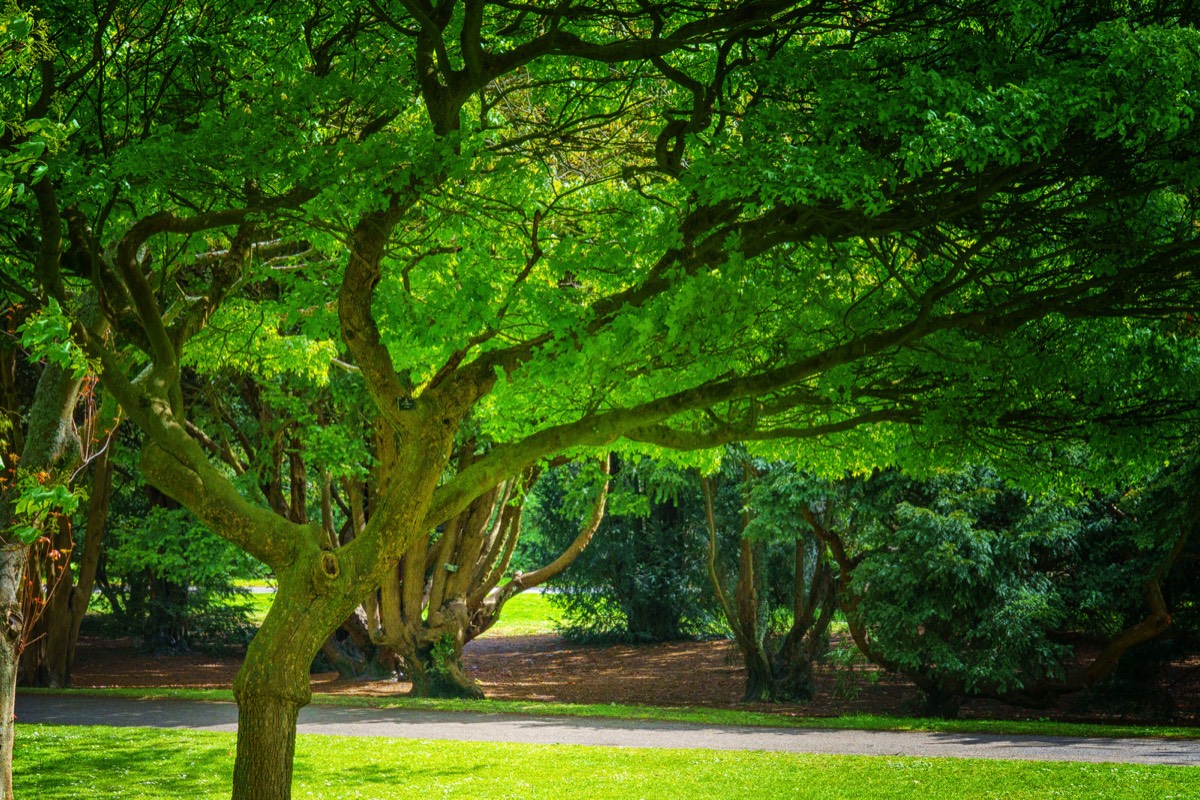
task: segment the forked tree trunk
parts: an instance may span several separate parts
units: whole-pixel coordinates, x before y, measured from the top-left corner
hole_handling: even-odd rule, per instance
[[[431,536],[424,536],[404,556],[399,566],[383,583],[378,594],[379,610],[376,641],[393,649],[402,660],[415,697],[482,699],[485,692],[463,667],[462,656],[464,645],[493,626],[506,603],[515,595],[542,584],[564,571],[588,545],[603,519],[608,490],[606,482],[575,539],[555,560],[534,571],[514,575],[502,587],[520,532],[522,503],[512,501],[514,486],[510,482],[493,488],[447,525],[440,539],[430,544]],[[460,469],[470,465],[470,453],[461,458]],[[606,476],[612,468],[606,458],[602,469]],[[529,483],[537,473],[531,471],[524,476]]]
[[[446,631],[442,636],[431,642],[424,643],[401,655],[407,674],[413,685],[411,695],[419,697],[465,699],[484,699],[484,693],[480,684],[468,675],[462,663],[462,630],[457,628]]]
[[[793,570],[793,623],[783,639],[771,636],[767,621],[768,613],[762,599],[764,594],[761,546],[744,537],[739,540],[739,556],[733,604],[729,600],[717,568],[717,526],[714,509],[714,488],[710,479],[702,478],[709,537],[708,567],[710,582],[742,657],[747,676],[743,702],[806,701],[815,693],[812,678],[813,663],[824,652],[833,611],[835,594],[830,570],[818,547],[810,577],[806,552],[810,545],[804,536],[795,540]],[[751,512],[746,510],[741,521],[743,533],[752,519]],[[757,475],[747,467],[747,478]]]

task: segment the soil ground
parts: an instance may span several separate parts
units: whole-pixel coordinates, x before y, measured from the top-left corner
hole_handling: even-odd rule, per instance
[[[481,683],[489,699],[737,708],[793,715],[822,716],[861,713],[911,715],[918,712],[918,696],[914,686],[903,678],[860,663],[848,667],[826,662],[816,668],[817,695],[807,704],[740,704],[744,675],[734,643],[724,640],[643,645],[574,645],[553,636],[485,636],[467,645],[463,661],[469,673]],[[1046,719],[1076,722],[1200,725],[1200,655],[1167,663],[1138,681],[1117,681],[1104,690],[1062,698],[1055,707],[1032,710],[980,699],[966,703],[960,717],[982,719]],[[229,688],[241,662],[240,655],[207,655],[149,656],[138,653],[130,639],[112,640],[86,636],[81,639],[74,676],[77,687],[166,687]],[[313,674],[313,691],[347,695],[400,696],[411,687],[405,680],[338,680],[336,673]]]

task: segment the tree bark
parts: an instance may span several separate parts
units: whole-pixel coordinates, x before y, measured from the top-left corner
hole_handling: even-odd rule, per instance
[[[69,572],[58,577],[61,585],[45,588],[46,608],[31,636],[36,640],[22,652],[19,685],[55,688],[71,687],[71,677],[80,628],[90,601],[95,582],[107,519],[113,472],[109,454],[108,447],[97,456],[93,469],[92,490],[88,505],[84,546],[78,562],[78,579],[73,584]],[[68,530],[62,529],[55,547],[63,554],[64,567],[75,546]]]
[[[479,683],[469,676],[462,664],[462,630],[448,626],[442,635],[400,651],[407,674],[412,683],[411,696],[418,697],[464,699],[484,699],[484,693]]]
[[[318,596],[311,581],[294,574],[280,577],[278,593],[266,620],[248,647],[246,658],[235,680],[234,691],[239,711],[237,745],[232,800],[289,800],[298,713],[310,700],[309,667],[316,653],[334,628],[339,598],[330,595]]]
[[[236,800],[290,800],[297,720],[299,711],[304,704],[292,697],[276,694],[268,690],[248,689],[238,694],[238,734],[232,798]]]
[[[0,550],[0,613],[4,614],[0,628],[4,641],[0,649],[0,800],[9,800],[13,797],[11,769],[14,737],[14,715],[16,684],[19,665],[19,652],[23,631],[21,589],[27,558],[27,549],[22,543],[7,543]]]

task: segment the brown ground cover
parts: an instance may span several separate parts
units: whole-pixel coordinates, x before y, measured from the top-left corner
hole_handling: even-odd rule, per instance
[[[737,708],[801,715],[837,715],[854,713],[913,714],[917,708],[917,690],[904,679],[858,663],[853,669],[823,663],[816,671],[817,696],[806,705],[740,705],[744,675],[734,644],[726,640],[645,645],[570,645],[555,635],[509,637],[485,636],[468,645],[464,659],[466,668],[483,686],[489,698],[512,700]],[[1041,718],[1078,722],[1167,723],[1200,726],[1200,656],[1170,663],[1141,684],[1063,698],[1053,708],[1033,710],[980,700],[971,701],[961,710],[964,718],[1022,719]],[[240,664],[240,655],[186,655],[154,657],[138,654],[130,640],[86,637],[81,641],[75,673],[76,687],[166,687],[229,688]],[[400,696],[410,689],[405,680],[345,681],[330,673],[313,675],[313,691],[345,695]]]

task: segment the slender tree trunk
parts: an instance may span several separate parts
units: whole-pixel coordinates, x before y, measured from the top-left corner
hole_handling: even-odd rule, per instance
[[[0,611],[3,615],[2,630],[3,644],[0,648],[0,766],[0,800],[9,800],[13,797],[11,769],[14,737],[14,714],[16,683],[19,664],[19,650],[23,629],[21,589],[27,558],[27,549],[22,543],[5,543],[0,549]]]
[[[92,493],[89,503],[84,548],[80,559],[78,580],[71,593],[70,616],[70,628],[60,652],[52,647],[48,656],[51,672],[60,678],[62,686],[70,686],[81,626],[91,600],[100,561],[101,547],[107,524],[112,484],[113,470],[110,458],[111,450],[107,449],[98,457],[94,470]]]

